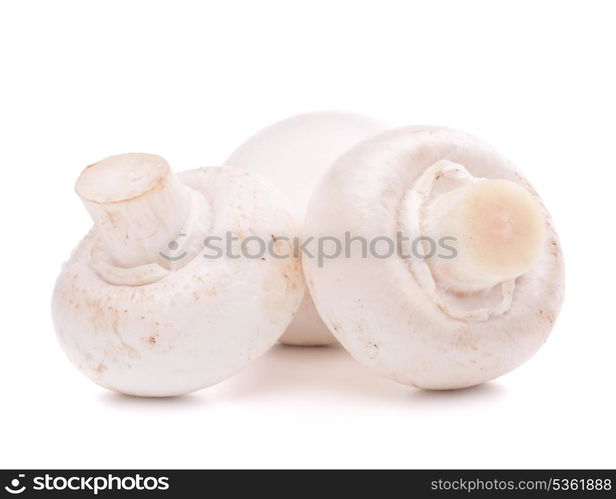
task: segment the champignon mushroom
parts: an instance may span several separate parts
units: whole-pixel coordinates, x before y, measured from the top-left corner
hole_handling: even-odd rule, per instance
[[[282,240],[277,243],[278,258],[256,255],[254,249],[243,251],[241,247],[248,238],[260,238],[265,241],[282,235],[290,241],[300,228],[277,189],[260,177],[240,169],[224,168],[202,168],[174,174],[164,159],[150,154],[126,154],[107,158],[86,168],[77,180],[76,190],[94,221],[94,227],[76,248],[57,279],[52,302],[54,324],[61,344],[71,361],[94,382],[112,390],[137,396],[171,396],[186,393],[218,382],[241,369],[275,343],[290,321],[304,293],[300,260],[293,255],[291,244]],[[224,246],[227,233],[233,236],[234,251],[230,255]]]
[[[357,114],[338,112],[314,112],[295,116],[276,123],[256,133],[230,155],[224,164],[243,168],[261,175],[273,182],[293,201],[293,207],[297,216],[303,220],[310,196],[321,177],[338,157],[357,142],[386,129],[384,124],[374,119]],[[326,345],[336,341],[319,316],[307,290],[295,317],[282,337],[280,342],[293,345]]]
[[[313,194],[307,213],[305,231],[316,240],[354,238],[346,256],[328,259],[304,258],[304,272],[319,313],[345,348],[359,361],[397,382],[428,389],[450,389],[468,387],[502,375],[523,363],[543,344],[551,330],[564,298],[564,274],[562,252],[550,218],[534,189],[511,163],[474,137],[462,132],[435,127],[407,127],[389,131],[357,144],[333,165]],[[388,254],[386,241],[396,242],[396,252]],[[365,253],[363,240],[375,244]]]

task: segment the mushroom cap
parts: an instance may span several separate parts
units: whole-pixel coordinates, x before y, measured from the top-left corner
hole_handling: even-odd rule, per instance
[[[235,150],[224,163],[229,166],[240,167],[259,174],[275,183],[278,188],[293,201],[293,208],[297,216],[303,220],[312,191],[322,176],[336,159],[356,143],[386,129],[386,125],[372,118],[352,113],[340,112],[315,112],[293,116],[265,128],[255,134]],[[294,319],[281,339],[283,343],[295,345],[326,345],[336,341],[321,319],[307,290]]]
[[[303,263],[306,279],[320,315],[346,349],[360,362],[401,383],[429,389],[448,389],[468,387],[502,375],[523,363],[545,342],[562,304],[564,292],[564,269],[561,248],[548,213],[530,184],[510,162],[473,136],[456,130],[433,127],[405,127],[386,132],[358,144],[336,161],[315,190],[306,215],[305,234],[317,238],[324,236],[343,238],[345,233],[370,239],[384,236],[396,242],[400,230],[404,233],[409,212],[408,195],[428,168],[444,160],[464,166],[472,176],[487,179],[505,179],[520,185],[536,199],[545,225],[545,237],[531,268],[514,280],[511,301],[506,309],[487,312],[499,292],[497,287],[479,292],[453,292],[436,282],[437,291],[466,313],[454,313],[436,301],[412,262],[395,254],[389,258],[379,258],[371,254],[364,259],[359,245],[351,247],[349,258],[340,257],[322,261],[304,257]]]
[[[142,396],[172,396],[190,392],[216,383],[239,371],[275,343],[291,320],[304,292],[301,264],[287,245],[290,258],[248,257],[234,258],[225,253],[219,258],[205,258],[201,253],[179,269],[164,273],[163,277],[148,284],[136,286],[111,284],[102,279],[91,266],[91,256],[98,243],[97,229],[93,228],[75,249],[57,279],[52,302],[53,319],[59,341],[70,359],[84,374],[99,385],[126,394]],[[205,196],[210,205],[212,217],[210,234],[223,238],[228,230],[241,241],[252,235],[269,240],[273,235],[291,238],[298,232],[298,223],[290,213],[285,198],[267,181],[246,171],[228,168],[202,168],[181,173],[177,176],[186,185]]]

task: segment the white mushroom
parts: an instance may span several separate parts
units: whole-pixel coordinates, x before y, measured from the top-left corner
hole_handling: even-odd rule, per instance
[[[318,311],[339,340],[357,360],[401,383],[429,389],[451,389],[471,386],[504,374],[527,360],[546,340],[563,301],[564,277],[562,252],[548,214],[535,191],[513,165],[482,142],[465,133],[444,128],[410,127],[389,131],[356,145],[334,164],[315,191],[306,216],[306,234],[315,238],[344,240],[350,236],[377,243],[365,254],[361,239],[354,239],[347,258],[303,259],[305,274]],[[394,256],[388,254],[386,241],[396,241]]]
[[[174,175],[163,158],[145,154],[127,154],[108,158],[85,169],[77,181],[76,190],[94,220],[94,227],[77,247],[59,275],[53,295],[53,318],[59,341],[73,363],[93,381],[111,390],[139,396],[170,396],[189,392],[215,383],[233,374],[261,354],[277,340],[291,320],[304,292],[300,261],[292,255],[292,244],[277,240],[277,255],[286,252],[286,259],[257,255],[254,249],[242,251],[242,244],[251,237],[269,241],[280,236],[290,239],[297,233],[298,224],[292,216],[282,195],[264,179],[239,169],[225,168],[203,168]],[[230,255],[222,241],[228,231],[235,238]]]
[[[324,173],[338,157],[357,142],[386,129],[385,125],[377,120],[356,114],[339,112],[316,112],[294,116],[274,124],[258,132],[232,153],[224,164],[240,167],[259,174],[272,181],[292,200],[296,215],[303,220],[312,191]],[[284,343],[295,345],[325,345],[334,342],[334,338],[319,316],[308,291],[307,291],[294,319],[280,340]]]

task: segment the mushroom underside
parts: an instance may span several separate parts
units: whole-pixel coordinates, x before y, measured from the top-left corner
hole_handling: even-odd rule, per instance
[[[549,215],[532,187],[513,165],[484,144],[468,134],[448,129],[427,127],[407,127],[382,134],[359,144],[339,159],[320,183],[311,200],[306,219],[306,233],[316,239],[322,235],[344,237],[345,232],[370,240],[384,236],[396,242],[398,233],[408,231],[408,196],[424,173],[432,166],[444,161],[463,166],[472,178],[505,180],[523,188],[539,207],[543,236],[532,264],[524,273],[512,279],[510,302],[499,308],[504,291],[497,284],[480,289],[459,289],[442,282],[422,258],[378,258],[371,254],[366,259],[358,246],[352,247],[350,257],[327,260],[321,267],[315,259],[303,259],[304,269],[317,309],[337,338],[357,360],[402,383],[430,389],[463,388],[491,379],[511,370],[529,358],[545,341],[559,312],[563,297],[564,273],[561,249]],[[432,288],[417,270],[418,265],[426,267],[432,278]]]

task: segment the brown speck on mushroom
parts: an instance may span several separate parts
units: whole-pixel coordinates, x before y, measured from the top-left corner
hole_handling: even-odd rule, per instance
[[[108,369],[108,367],[104,362],[100,362],[95,369],[95,372],[100,374],[104,372],[104,371]]]

